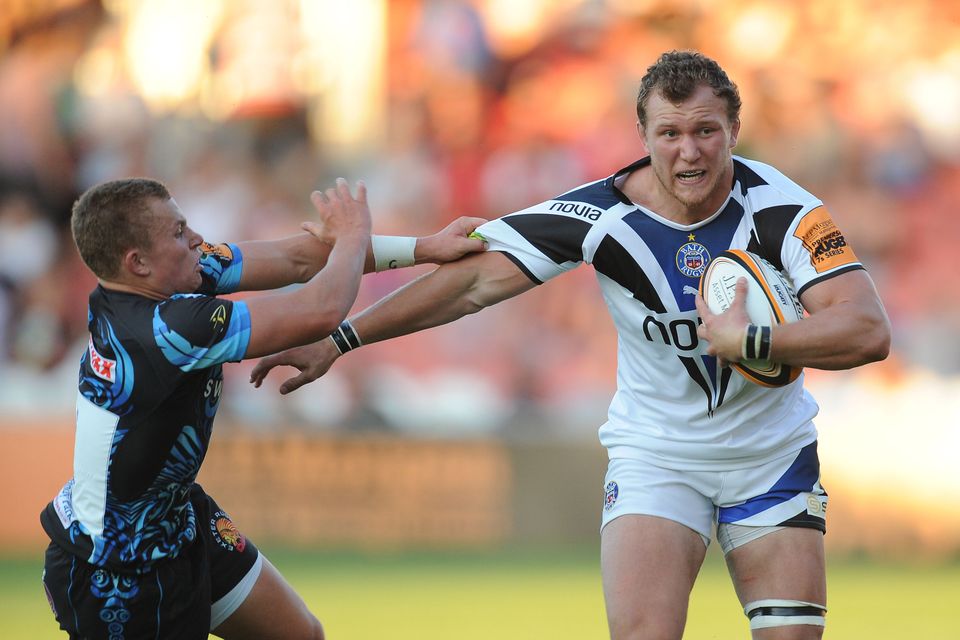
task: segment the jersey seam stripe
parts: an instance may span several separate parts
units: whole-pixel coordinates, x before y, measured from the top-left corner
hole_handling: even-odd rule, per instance
[[[823,275],[810,281],[797,291],[797,296],[798,298],[809,288],[814,285],[828,280],[839,275],[856,270],[866,270],[864,266],[860,263],[856,263],[837,268],[836,270]]]
[[[510,253],[505,251],[496,251],[503,255],[516,265],[534,284],[539,285],[543,284],[543,281],[536,277],[524,263]]]

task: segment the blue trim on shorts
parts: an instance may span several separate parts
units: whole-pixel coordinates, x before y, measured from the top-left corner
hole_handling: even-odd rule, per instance
[[[800,450],[795,460],[775,484],[765,493],[750,499],[740,505],[720,509],[718,522],[725,523],[735,523],[758,514],[793,498],[800,493],[812,491],[820,476],[820,467],[817,452],[817,442],[815,441]]]

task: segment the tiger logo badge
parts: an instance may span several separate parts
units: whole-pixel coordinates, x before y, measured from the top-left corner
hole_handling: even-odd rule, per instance
[[[210,520],[210,529],[214,538],[220,546],[229,551],[235,550],[242,553],[245,548],[246,542],[244,537],[239,531],[227,514],[222,511],[217,511]]]

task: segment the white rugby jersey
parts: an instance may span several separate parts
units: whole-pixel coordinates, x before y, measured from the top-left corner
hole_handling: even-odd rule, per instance
[[[650,163],[645,157],[605,179],[582,185],[555,198],[484,224],[479,230],[489,243],[489,250],[502,252],[536,283],[542,283],[584,262],[592,264],[618,333],[617,389],[599,436],[610,457],[640,458],[677,469],[722,470],[754,465],[803,447],[817,439],[812,419],[819,412],[816,402],[803,387],[803,377],[782,388],[756,386],[729,368],[719,368],[697,336],[698,315],[694,303],[700,277],[711,257],[728,248],[744,249],[761,255],[791,278],[798,295],[813,284],[862,266],[820,200],[769,165],[734,156],[734,182],[726,203],[707,220],[684,227],[630,202],[617,186],[625,175]]]

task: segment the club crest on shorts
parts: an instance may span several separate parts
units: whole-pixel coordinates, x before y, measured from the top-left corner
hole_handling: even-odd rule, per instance
[[[610,510],[614,505],[618,497],[619,491],[617,483],[614,481],[609,481],[605,488],[604,510]]]
[[[676,265],[679,271],[689,278],[700,278],[710,260],[710,256],[709,252],[705,246],[694,239],[694,235],[690,234],[687,242],[680,247],[676,255]]]
[[[221,547],[230,551],[235,550],[242,553],[245,548],[247,542],[227,514],[222,511],[217,511],[210,520],[210,529],[214,538]]]

